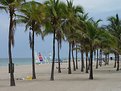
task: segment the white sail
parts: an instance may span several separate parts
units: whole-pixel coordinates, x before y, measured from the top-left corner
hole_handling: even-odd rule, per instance
[[[37,52],[35,52],[35,62],[36,64],[40,64],[39,58],[37,54]]]

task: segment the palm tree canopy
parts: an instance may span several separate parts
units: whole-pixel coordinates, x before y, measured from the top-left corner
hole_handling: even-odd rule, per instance
[[[107,27],[107,29],[112,35],[116,37],[118,45],[117,43],[117,47],[114,51],[119,54],[120,52],[121,54],[121,45],[120,47],[121,39],[121,19],[120,21],[119,17],[117,13],[116,16],[112,16],[108,18],[109,24]]]
[[[14,47],[14,34],[16,25],[15,14],[16,16],[15,11],[17,11],[21,4],[25,2],[25,0],[0,0],[0,8],[3,9],[8,13],[9,11],[9,15],[12,19],[11,24],[10,34],[11,38],[10,37],[10,42]]]
[[[119,38],[120,38],[121,32],[121,20],[119,20],[119,17],[117,13],[115,17],[113,16],[112,16],[108,18],[109,24],[107,27],[108,29],[113,35],[118,37]]]
[[[58,30],[57,28],[59,28],[59,31],[62,25],[63,18],[65,13],[65,8],[66,4],[62,2],[61,2],[58,0],[48,0],[50,1],[45,1],[45,4],[47,8],[47,12],[48,18],[47,17],[48,21],[46,23],[46,30],[47,34],[48,32],[52,33],[53,31],[53,27],[57,27],[55,28]]]
[[[25,2],[25,0],[0,0],[0,4],[3,6],[0,6],[6,10],[10,10],[8,9],[13,8],[15,9],[19,7],[20,7],[21,4]]]
[[[18,18],[17,23],[25,23],[26,25],[26,31],[29,27],[30,30],[32,27],[33,22],[34,24],[34,31],[36,31],[37,33],[41,32],[40,28],[41,30],[41,25],[44,24],[44,21],[46,17],[46,15],[44,11],[45,10],[45,6],[42,4],[38,2],[32,1],[29,2],[27,2],[22,5],[20,11],[22,14],[21,15],[17,15]]]

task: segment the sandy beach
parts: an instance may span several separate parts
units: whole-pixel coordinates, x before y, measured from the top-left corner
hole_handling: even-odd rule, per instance
[[[80,69],[80,65],[78,70],[74,72],[73,70],[71,75],[67,74],[67,65],[66,63],[62,63],[61,65],[62,69],[62,73],[58,73],[56,67],[57,67],[57,63],[56,62],[55,69],[55,81],[50,81],[50,76],[51,64],[44,64],[36,65],[36,73],[37,79],[35,80],[27,80],[26,81],[27,76],[31,76],[31,65],[17,66],[15,66],[15,78],[16,86],[14,87],[10,87],[9,84],[9,79],[8,68],[6,67],[0,67],[0,91],[121,91],[121,70],[117,72],[115,68],[113,68],[113,63],[109,63],[111,64],[108,66],[103,66],[98,68],[100,69],[95,69],[95,66],[94,69],[94,80],[90,80],[88,79],[89,75],[84,72],[81,72]],[[20,78],[22,78],[26,80],[21,80]]]

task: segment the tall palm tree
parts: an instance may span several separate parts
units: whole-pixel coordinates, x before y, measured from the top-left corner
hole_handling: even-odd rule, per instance
[[[97,50],[97,56],[96,65],[96,69],[98,69],[98,62],[99,64],[98,60],[99,62],[98,57],[98,49],[99,45],[101,49],[101,46],[101,45],[99,41],[95,41],[97,42],[95,43],[96,45],[95,44],[94,56],[96,55],[95,51]],[[91,20],[91,21],[94,25],[96,27],[97,31],[101,31],[100,30],[101,27],[99,27],[99,23],[103,20],[99,19],[95,21],[92,19]],[[100,48],[100,58],[101,62],[100,60],[101,64],[99,65],[102,65],[102,51]]]
[[[121,40],[121,36],[120,38],[121,32],[121,19],[120,21],[119,17],[117,13],[115,17],[113,16],[109,17],[108,20],[110,23],[107,27],[111,34],[115,36],[116,37],[118,42],[117,49],[116,48],[117,52],[116,50],[117,60],[117,72],[119,69],[119,57],[121,45],[120,47]]]
[[[87,23],[87,31],[86,29],[87,33],[87,38],[89,39],[90,51],[90,72],[89,79],[93,79],[93,53],[95,46],[97,43],[97,41],[99,41],[103,43],[107,43],[107,42],[111,44],[113,46],[115,46],[116,42],[113,36],[111,36],[111,34],[109,32],[105,31],[102,29],[99,30],[101,31],[97,30],[97,28],[94,23],[93,23],[89,21]]]
[[[65,18],[64,27],[63,25],[64,29],[63,30],[67,40],[68,40],[69,44],[69,50],[71,50],[70,46],[74,41],[75,43],[75,36],[77,35],[74,35],[75,31],[79,29],[80,25],[79,27],[79,23],[78,18],[77,18],[80,13],[83,13],[83,8],[80,6],[74,6],[72,1],[69,1],[67,0],[67,9],[65,14]],[[71,56],[69,56],[68,67],[69,65],[68,69],[68,73],[71,74],[71,64],[70,59],[71,61],[70,57]],[[73,66],[75,70],[75,63],[73,59]],[[69,55],[70,54],[71,51],[69,51]]]
[[[61,30],[60,29],[62,22],[61,22],[63,18],[62,17],[64,14],[63,10],[65,10],[65,6],[67,6],[62,2],[61,2],[58,0],[48,0],[50,1],[46,1],[45,4],[47,6],[48,10],[48,21],[46,27],[46,32],[47,31],[51,29],[53,33],[53,55],[52,64],[51,75],[50,80],[54,80],[54,70],[55,56],[55,46],[56,32],[57,30]],[[47,27],[52,27],[50,29],[48,28]]]
[[[14,73],[14,64],[12,60],[12,46],[14,46],[14,39],[15,25],[16,27],[15,20],[15,13],[20,6],[25,0],[0,0],[0,3],[1,7],[8,11],[10,18],[9,30],[8,43],[8,49],[9,61],[9,65],[10,79],[10,86],[15,86]]]
[[[56,32],[56,36],[58,49],[58,73],[61,73],[60,62],[61,61],[60,58],[60,49],[62,45],[61,42],[62,44],[62,39],[64,39],[64,35],[62,31],[63,30],[57,30]],[[60,29],[61,29],[61,28],[60,27]]]
[[[86,73],[88,73],[88,66],[87,62],[88,58],[87,59],[88,55],[87,57],[89,50],[89,48],[88,43],[89,43],[88,39],[85,35],[86,30],[85,32],[86,28],[86,22],[92,18],[90,18],[88,17],[88,13],[84,14],[86,13],[83,13],[77,17],[79,17],[79,19],[81,30],[81,35],[79,36],[82,36],[78,39],[80,44],[81,44],[81,70],[83,73],[84,65],[84,59],[83,54],[85,51],[86,55]]]
[[[36,34],[41,33],[42,35],[41,27],[45,19],[45,14],[44,9],[45,11],[45,6],[38,2],[32,1],[28,2],[27,2],[23,4],[20,10],[20,11],[22,14],[23,15],[18,15],[18,23],[25,23],[26,25],[26,30],[29,29],[30,29],[29,36],[30,43],[30,47],[32,50],[32,79],[36,79],[35,68],[35,58],[34,54],[35,56],[34,52],[35,54],[34,49],[34,41],[35,33],[38,33]]]

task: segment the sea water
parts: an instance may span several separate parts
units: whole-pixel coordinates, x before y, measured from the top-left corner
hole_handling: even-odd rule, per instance
[[[16,66],[19,65],[31,65],[32,63],[32,59],[30,58],[13,58],[12,60],[15,66],[16,64]],[[0,58],[0,67],[3,66],[8,66],[9,62],[9,59],[7,58]],[[48,63],[52,63],[52,59],[47,58],[42,60],[44,60],[44,62],[41,63],[43,64]],[[68,59],[66,58],[61,58],[61,62],[67,62]],[[58,62],[57,58],[55,58],[55,63]],[[47,59],[49,61],[46,62]],[[78,60],[80,60],[79,58]],[[35,61],[35,63],[36,63],[36,62]]]
[[[31,65],[32,63],[32,59],[30,58],[13,58],[13,61],[14,65]],[[8,58],[0,58],[0,66],[8,66],[9,60]]]

